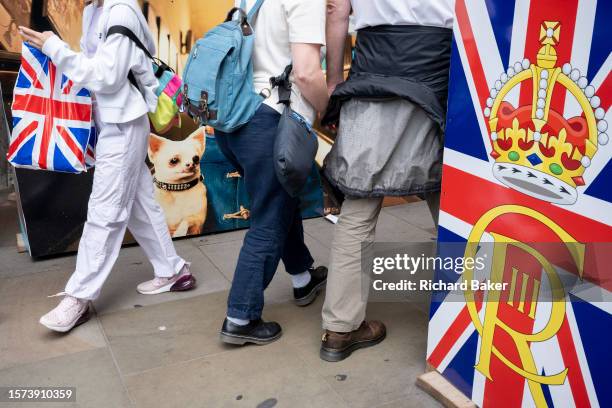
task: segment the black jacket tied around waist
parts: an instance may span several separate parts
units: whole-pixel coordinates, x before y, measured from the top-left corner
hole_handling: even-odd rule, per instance
[[[326,125],[338,122],[341,107],[344,102],[354,97],[378,99],[403,98],[421,107],[441,129],[445,128],[452,30],[446,28],[414,25],[395,26],[386,25],[365,28],[358,31],[355,54],[347,81],[338,85],[331,98],[327,112],[322,121]]]

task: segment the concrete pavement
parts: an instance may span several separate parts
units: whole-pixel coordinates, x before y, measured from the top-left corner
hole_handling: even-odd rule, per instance
[[[388,325],[388,338],[377,347],[356,352],[351,358],[339,363],[326,363],[319,359],[321,297],[309,307],[299,308],[292,304],[291,280],[281,267],[266,293],[265,319],[279,321],[285,334],[279,341],[267,346],[230,347],[219,342],[218,332],[225,314],[225,302],[244,231],[240,231],[176,241],[177,251],[192,263],[199,285],[192,292],[145,296],[135,292],[135,284],[151,277],[151,268],[139,247],[124,248],[101,296],[94,304],[95,312],[91,320],[67,335],[52,334],[38,323],[38,318],[57,304],[58,299],[45,296],[61,291],[74,266],[74,255],[34,262],[25,254],[18,254],[15,247],[16,209],[5,193],[0,193],[0,333],[0,386],[73,386],[77,388],[77,404],[17,404],[20,406],[141,407],[331,407],[438,407],[438,403],[414,385],[417,376],[424,372],[427,328],[427,306],[411,303],[371,303],[367,317],[382,319]],[[434,229],[426,205],[419,202],[384,208],[377,231],[377,240],[389,242],[432,240]],[[318,264],[327,264],[334,226],[321,218],[305,221],[306,240]]]

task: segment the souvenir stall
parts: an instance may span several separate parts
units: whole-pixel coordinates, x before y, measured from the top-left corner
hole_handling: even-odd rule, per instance
[[[610,268],[612,228],[612,195],[610,190],[612,146],[609,140],[612,94],[610,26],[612,7],[605,1],[457,0],[451,68],[438,249],[443,253],[450,243],[461,243],[467,257],[477,255],[490,259],[481,278],[470,268],[462,275],[437,273],[436,279],[449,282],[477,279],[503,283],[503,291],[479,290],[462,292],[459,297],[447,292],[434,292],[430,315],[427,354],[428,366],[479,407],[600,407],[612,406],[612,395],[608,373],[612,361],[608,343],[612,333],[612,274]]]

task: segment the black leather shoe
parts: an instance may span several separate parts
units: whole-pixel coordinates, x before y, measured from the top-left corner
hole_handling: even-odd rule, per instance
[[[243,345],[247,343],[253,343],[259,345],[263,345],[268,344],[277,340],[281,337],[282,333],[281,326],[275,322],[265,322],[260,319],[252,321],[248,324],[243,326],[235,324],[230,321],[226,318],[221,329],[220,338],[222,342],[238,345]]]
[[[306,306],[312,303],[325,286],[327,279],[328,269],[322,265],[316,268],[310,268],[309,271],[311,275],[311,280],[305,287],[299,288],[294,288],[294,295],[295,303],[299,306]]]

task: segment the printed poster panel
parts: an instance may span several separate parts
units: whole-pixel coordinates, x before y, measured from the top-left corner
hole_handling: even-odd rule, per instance
[[[149,141],[148,161],[153,177],[153,187],[156,199],[164,211],[170,232],[172,237],[183,237],[248,227],[250,218],[249,199],[242,176],[237,170],[223,155],[214,136],[214,130],[209,127],[199,127],[187,115],[182,115],[180,128],[176,126],[163,135],[151,134]],[[317,169],[313,165],[313,172],[301,197],[302,215],[306,218],[320,216],[323,206],[320,179]]]
[[[212,130],[199,127],[187,116],[183,116],[181,128],[176,127],[162,136],[151,134],[147,161],[151,169],[153,194],[163,209],[172,238],[178,238],[248,228],[250,217],[250,202],[242,177],[220,151]],[[95,169],[80,175],[22,169],[16,169],[16,183],[19,194],[21,223],[25,241],[32,257],[43,257],[76,251],[87,214],[87,202]],[[301,198],[302,216],[306,218],[320,216],[323,206],[322,195],[318,171],[313,166],[313,173]],[[134,243],[128,230],[125,243]]]
[[[62,39],[68,43],[73,50],[78,50],[82,29],[82,15],[85,4],[84,0],[45,0],[44,7],[44,14],[50,21]]]
[[[23,25],[30,25],[31,0],[22,0],[18,1],[10,0],[0,0],[0,49],[4,49],[11,52],[20,52],[21,48],[21,41],[18,30],[18,26]]]
[[[457,0],[449,91],[448,126],[446,132],[439,238],[439,248],[446,242],[465,242],[465,257],[477,255],[489,258],[482,279],[503,284],[501,291],[463,289],[459,301],[444,292],[434,292],[430,315],[427,361],[477,405],[485,407],[599,407],[612,406],[609,372],[612,362],[609,346],[612,335],[612,284],[610,264],[612,233],[612,175],[610,134],[612,93],[611,16],[610,2],[590,0]],[[462,275],[437,273],[437,279],[450,283],[473,280],[475,271],[467,269]],[[495,243],[490,253],[483,253],[484,242]],[[564,285],[569,279],[576,282],[571,286]]]

